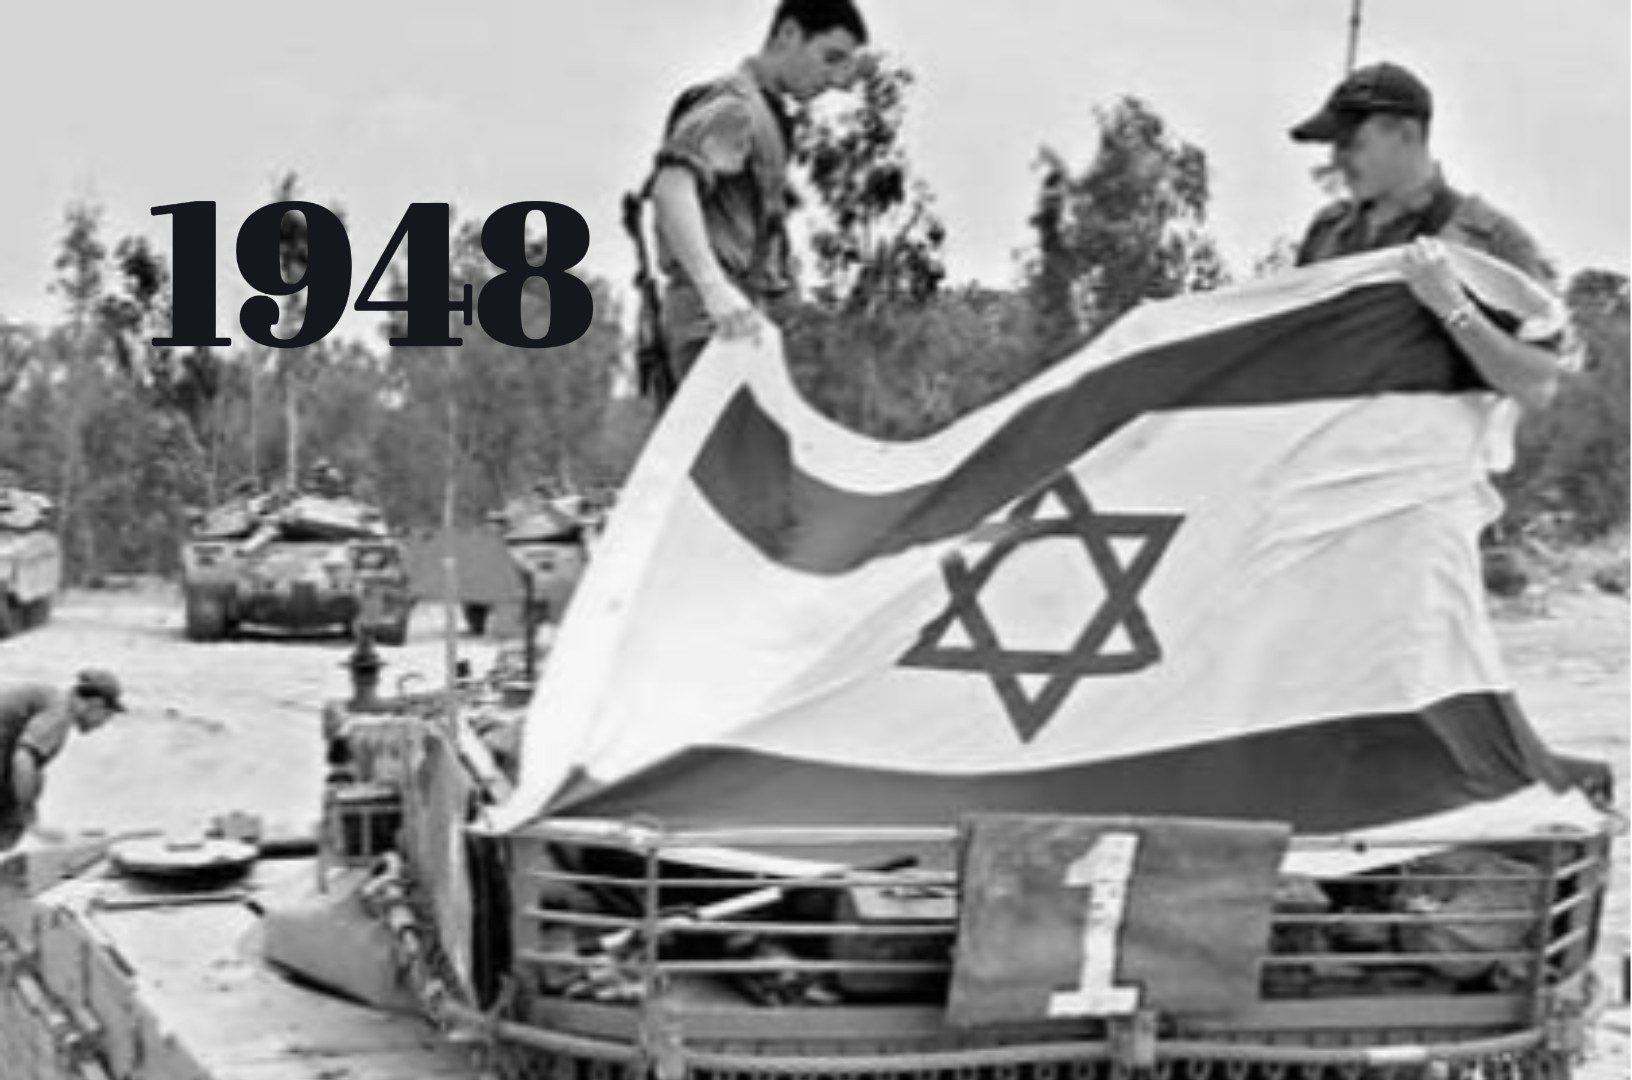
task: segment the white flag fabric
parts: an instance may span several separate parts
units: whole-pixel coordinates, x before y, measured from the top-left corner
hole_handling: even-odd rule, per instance
[[[1397,249],[1323,264],[1241,287],[1146,305],[1009,395],[916,442],[878,442],[824,420],[794,390],[776,342],[714,344],[703,357],[639,460],[556,642],[526,724],[520,787],[492,824],[513,829],[542,814],[655,819],[675,826],[952,824],[962,812],[1141,813],[1284,820],[1303,833],[1386,830],[1421,822],[1474,830],[1580,820],[1584,805],[1513,701],[1484,607],[1476,536],[1500,507],[1487,476],[1508,463],[1514,409],[1491,390],[1401,282]],[[1453,264],[1487,311],[1531,339],[1563,328],[1558,303],[1526,277],[1470,252],[1452,248]]]

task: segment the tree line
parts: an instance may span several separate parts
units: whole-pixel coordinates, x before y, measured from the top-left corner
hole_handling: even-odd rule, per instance
[[[435,526],[451,489],[458,520],[471,523],[527,490],[596,491],[620,484],[654,423],[648,404],[626,394],[627,348],[614,283],[588,277],[598,317],[579,341],[543,354],[504,346],[465,326],[459,348],[387,347],[384,341],[325,340],[298,350],[155,347],[169,327],[167,261],[141,237],[106,238],[98,208],[78,203],[67,208],[52,287],[63,316],[47,326],[0,321],[0,470],[55,499],[71,578],[82,581],[111,573],[171,573],[191,508],[210,505],[248,481],[264,486],[288,479],[301,463],[326,458],[403,529]],[[1006,391],[1143,300],[1216,287],[1232,277],[1208,229],[1209,175],[1205,150],[1177,136],[1149,103],[1127,96],[1096,109],[1099,143],[1083,163],[1043,146],[1036,160],[1037,187],[1017,283],[1006,287],[951,283],[943,259],[948,236],[929,187],[914,171],[900,137],[913,79],[906,69],[886,64],[871,72],[853,102],[838,110],[798,117],[797,180],[805,232],[805,289],[778,313],[795,379],[817,407],[852,427],[886,439],[919,436]],[[1565,290],[1589,357],[1549,408],[1523,418],[1516,469],[1499,481],[1509,502],[1497,537],[1543,528],[1556,540],[1589,541],[1626,528],[1629,292],[1625,274],[1586,269]],[[482,277],[478,223],[464,222],[450,236],[455,281]],[[298,217],[289,217],[284,242],[285,277],[296,277],[303,254]],[[542,288],[524,297],[524,319],[537,333],[549,316]],[[1253,274],[1281,265],[1287,241],[1271,241]],[[272,193],[275,199],[300,197],[292,175]]]

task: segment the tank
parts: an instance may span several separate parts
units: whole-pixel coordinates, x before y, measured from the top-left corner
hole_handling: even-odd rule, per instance
[[[786,1080],[1187,1077],[1442,1080],[1571,1076],[1592,1019],[1592,960],[1606,879],[1609,836],[1598,832],[1406,847],[1364,872],[1279,873],[1251,916],[1260,926],[1247,988],[1224,1008],[1157,1004],[1155,985],[1115,986],[1121,967],[1091,964],[1099,946],[1128,956],[1143,867],[1091,866],[1078,916],[1045,920],[1030,891],[1008,888],[976,854],[1010,855],[1012,844],[986,848],[968,828],[690,829],[646,821],[547,818],[508,836],[485,832],[474,811],[507,795],[528,688],[513,664],[428,694],[381,694],[381,661],[365,638],[352,655],[353,696],[326,704],[321,727],[328,774],[315,838],[261,837],[253,821],[220,821],[214,839],[175,841],[147,837],[0,856],[0,1061],[37,1080],[335,1080],[534,1080]],[[1028,958],[1052,965],[1063,953],[1059,984],[1030,1017],[967,980],[988,970],[1007,977]],[[1172,940],[1145,944],[1182,961],[1180,990],[1211,980],[1217,920],[1182,919]],[[1289,854],[1327,854],[1352,842],[1342,837],[1293,837]],[[1161,820],[1114,819],[1119,832],[1166,827]],[[830,862],[835,843],[861,857]],[[1197,876],[1179,860],[1173,881]],[[1153,1000],[1120,1001],[1133,988]]]
[[[601,514],[592,503],[580,497],[548,497],[535,493],[512,501],[493,519],[502,531],[503,541],[524,582],[530,607],[530,623],[560,622],[586,567],[593,538],[598,532]]]
[[[61,546],[55,531],[55,515],[53,502],[44,495],[0,483],[0,639],[22,629],[41,624],[48,619],[53,601],[61,586]]]
[[[410,555],[411,572],[419,596],[440,601],[447,596],[446,558],[451,554],[456,567],[453,582],[467,632],[477,636],[526,636],[530,628],[561,621],[585,569],[603,514],[594,503],[577,496],[557,497],[537,491],[509,500],[501,510],[490,513],[482,524],[426,533],[417,538]]]
[[[367,867],[380,919],[399,930],[391,951],[401,990],[445,1031],[481,1031],[497,1076],[761,1080],[888,1075],[912,1080],[1153,1077],[1568,1077],[1582,1054],[1598,996],[1592,969],[1609,863],[1609,828],[1544,836],[1408,836],[1389,841],[1280,833],[1285,852],[1252,872],[1215,848],[1222,837],[1265,825],[1133,816],[1033,819],[978,814],[953,827],[697,828],[657,820],[546,817],[505,836],[485,831],[473,809],[508,796],[529,682],[501,665],[490,676],[432,695],[379,697],[371,682],[324,714],[330,777],[324,801],[323,851],[330,867]],[[1034,886],[1063,868],[1052,846],[1061,828],[1145,845],[1121,867],[1098,840],[1066,877],[1089,893],[1052,908]],[[1232,933],[1218,914],[1245,915],[1240,971],[1220,961]],[[1168,892],[1211,896],[1207,918],[1180,902],[1171,921],[1159,915]],[[1018,982],[1032,968],[1044,992]]]
[[[303,491],[243,494],[198,516],[182,553],[186,634],[193,641],[221,640],[250,625],[302,632],[329,630],[349,634],[366,630],[375,641],[398,646],[405,641],[413,603],[401,543],[387,528],[379,509],[347,496]]]
[[[126,840],[80,842],[67,849],[0,855],[0,1074],[11,1080],[338,1080],[479,1080],[486,1075],[476,1062],[473,1046],[442,1038],[411,1010],[382,1008],[293,980],[264,954],[270,912],[298,921],[276,898],[305,889],[317,871],[310,853],[262,841],[241,873],[213,867],[200,874],[181,872],[184,863],[203,864],[223,848],[236,858],[239,845],[221,841],[148,841],[165,872],[153,874],[121,858]],[[372,936],[355,921],[337,925],[336,933]]]

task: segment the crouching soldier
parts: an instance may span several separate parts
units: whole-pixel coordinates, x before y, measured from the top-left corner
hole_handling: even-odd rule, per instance
[[[92,669],[81,672],[65,695],[44,684],[26,684],[0,693],[0,852],[15,846],[35,821],[47,767],[62,750],[72,729],[86,735],[103,726],[114,714],[123,711],[119,681],[109,672]]]

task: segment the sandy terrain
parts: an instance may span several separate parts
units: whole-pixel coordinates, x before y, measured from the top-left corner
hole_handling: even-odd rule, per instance
[[[343,641],[263,639],[204,645],[187,642],[181,632],[179,599],[171,589],[157,586],[130,591],[74,594],[64,600],[48,626],[0,643],[0,686],[35,678],[66,686],[76,669],[93,664],[114,669],[126,682],[130,714],[92,738],[73,741],[52,771],[42,813],[44,824],[58,830],[192,829],[225,810],[246,810],[289,830],[309,830],[317,817],[320,783],[319,704],[346,694]],[[1556,597],[1541,611],[1506,614],[1497,622],[1515,686],[1539,730],[1557,749],[1612,760],[1623,812],[1632,782],[1628,776],[1628,612],[1625,600],[1598,595]],[[420,609],[408,647],[385,650],[387,686],[406,676],[439,681],[443,659],[439,611]],[[1600,960],[1615,997],[1624,995],[1622,964],[1628,948],[1627,839],[1619,838],[1611,903]],[[1628,1076],[1628,1010],[1622,1003],[1610,1008],[1599,1029],[1597,1058],[1578,1075],[1588,1080]],[[491,645],[464,640],[460,650],[483,668]]]
[[[245,810],[286,828],[308,827],[317,820],[322,772],[319,715],[320,703],[350,693],[344,662],[350,643],[338,638],[290,638],[269,633],[245,640],[205,644],[189,642],[182,633],[180,595],[167,587],[155,586],[134,591],[73,594],[59,605],[47,626],[0,643],[0,685],[34,678],[67,687],[77,669],[94,665],[115,671],[124,683],[129,713],[91,738],[74,740],[50,772],[41,823],[58,830],[160,828],[171,830],[197,828],[222,811]],[[419,608],[409,646],[382,650],[384,688],[410,677],[422,688],[442,681],[444,647],[439,636],[441,611]],[[460,644],[480,670],[489,661],[491,646],[479,641]]]

